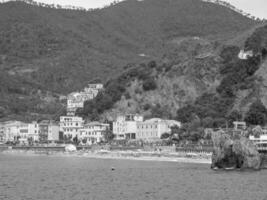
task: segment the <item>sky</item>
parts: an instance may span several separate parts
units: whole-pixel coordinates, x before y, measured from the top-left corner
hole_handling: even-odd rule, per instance
[[[226,0],[236,7],[243,10],[244,11],[253,15],[254,16],[261,18],[266,18],[267,20],[267,0]],[[109,4],[115,0],[38,0],[36,1],[51,4],[70,5],[87,8],[97,8],[102,7]]]

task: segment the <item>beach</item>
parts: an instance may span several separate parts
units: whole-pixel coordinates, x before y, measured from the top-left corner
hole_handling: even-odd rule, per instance
[[[25,156],[29,155],[32,156],[37,155],[60,157],[60,156],[65,157],[82,157],[86,158],[105,159],[116,159],[127,160],[150,161],[174,162],[188,163],[200,163],[211,164],[211,153],[205,153],[183,152],[157,152],[135,151],[108,151],[104,150],[92,151],[86,151],[80,150],[82,151],[66,152],[40,151],[26,150],[14,150],[10,149],[2,152],[2,154],[7,155],[16,155]]]

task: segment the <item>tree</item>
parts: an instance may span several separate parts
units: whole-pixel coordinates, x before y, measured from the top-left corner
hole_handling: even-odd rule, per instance
[[[113,140],[115,136],[112,132],[111,130],[106,130],[104,133],[104,140],[107,142],[109,142]]]
[[[233,110],[227,117],[228,122],[230,126],[232,126],[234,121],[238,121],[242,120],[242,115],[239,111],[235,110]]]
[[[163,133],[160,138],[162,139],[166,139],[170,138],[170,134],[168,133]]]
[[[181,121],[179,122],[185,123],[190,122],[192,119],[193,114],[195,113],[195,108],[193,107],[194,106],[188,105],[187,106],[180,108],[177,112],[176,120]]]
[[[267,120],[267,110],[260,100],[259,100],[255,102],[251,104],[251,105],[248,112],[246,114],[245,120],[248,124],[255,125],[265,125]]]
[[[214,122],[213,118],[209,117],[207,117],[203,119],[202,122],[202,126],[205,128],[213,128],[213,124]]]
[[[150,78],[146,80],[143,82],[143,88],[145,91],[154,90],[157,88],[157,85],[154,79],[152,78]]]

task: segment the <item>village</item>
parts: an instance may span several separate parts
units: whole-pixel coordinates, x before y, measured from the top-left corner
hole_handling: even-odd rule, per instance
[[[0,123],[0,142],[6,144],[18,144],[25,145],[39,143],[50,143],[65,142],[70,143],[75,142],[76,144],[89,145],[103,142],[107,142],[107,134],[112,135],[112,139],[117,140],[159,140],[164,133],[170,133],[173,126],[181,127],[181,123],[174,120],[168,120],[156,118],[145,120],[143,116],[136,114],[132,114],[117,116],[116,120],[108,123],[96,122],[97,121],[90,122],[86,121],[81,117],[75,115],[76,110],[79,108],[83,108],[84,102],[95,98],[99,91],[103,90],[103,84],[90,84],[80,92],[74,92],[68,95],[67,100],[67,116],[60,116],[60,120],[59,122],[51,120],[34,121],[30,123],[27,123],[19,121],[6,121]]]
[[[60,121],[48,120],[34,121],[30,123],[26,123],[21,121],[10,121],[0,122],[0,140],[1,144],[24,146],[49,145],[72,144],[83,146],[88,146],[96,144],[107,143],[111,141],[123,141],[146,142],[151,144],[160,143],[170,135],[173,128],[181,128],[182,124],[178,121],[158,118],[144,119],[144,116],[137,114],[120,115],[113,121],[104,123],[99,121],[88,121],[75,114],[77,109],[83,108],[84,102],[95,98],[100,91],[104,89],[103,84],[97,83],[99,84],[89,84],[83,91],[70,93],[67,97],[67,116],[60,116]],[[258,143],[267,143],[267,131],[263,128],[258,135],[252,134],[248,138]],[[234,122],[234,126],[233,130],[243,134],[247,127],[245,122]],[[208,135],[215,130],[212,129],[205,129],[205,134]],[[202,145],[208,144],[210,146],[212,145],[209,137]]]

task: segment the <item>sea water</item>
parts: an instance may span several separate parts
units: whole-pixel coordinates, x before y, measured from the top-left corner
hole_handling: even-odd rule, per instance
[[[0,154],[0,200],[7,200],[86,200],[143,200],[147,199],[156,200],[232,200],[262,200],[267,199],[267,170],[255,171],[215,171],[211,170],[209,165],[205,164],[193,164],[170,162],[144,161],[119,160],[105,159],[95,159],[83,157],[62,157],[41,155],[37,156],[8,155]]]

